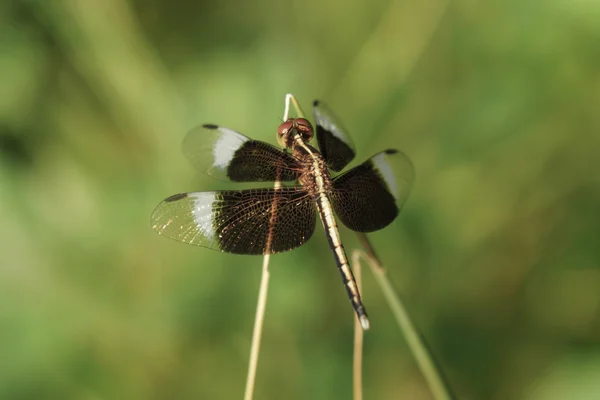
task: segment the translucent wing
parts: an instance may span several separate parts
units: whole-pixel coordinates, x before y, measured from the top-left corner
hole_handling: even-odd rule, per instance
[[[209,124],[205,124],[190,131],[183,142],[183,153],[197,169],[203,172],[207,172],[218,179],[242,182],[275,181],[296,181],[299,165],[295,157],[281,149],[264,142],[253,140],[233,130]]]
[[[390,149],[375,155],[362,164],[334,178],[334,187],[330,195],[333,207],[340,220],[350,229],[360,232],[371,232],[381,229],[389,224],[395,219],[409,195],[415,175],[413,164],[405,154],[396,150]]]
[[[320,151],[330,168],[335,171],[341,171],[356,155],[353,143],[350,137],[334,115],[323,103],[317,100],[313,104],[313,110],[316,127],[316,135]]]
[[[238,191],[225,191],[184,193],[171,196],[158,205],[151,218],[153,229],[160,234],[182,242],[236,254],[251,254],[256,255],[277,253],[291,250],[302,245],[312,236],[315,226],[316,216],[314,203],[306,191],[298,187],[275,189],[254,189]]]

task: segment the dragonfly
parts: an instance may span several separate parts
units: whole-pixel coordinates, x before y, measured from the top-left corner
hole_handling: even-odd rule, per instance
[[[307,118],[290,118],[280,124],[277,130],[277,141],[281,148],[264,142],[252,139],[236,131],[215,124],[205,124],[190,131],[183,141],[183,153],[196,168],[222,180],[237,182],[281,182],[268,188],[180,193],[168,197],[157,206],[151,217],[152,228],[160,234],[178,241],[233,254],[252,255],[265,255],[289,251],[306,243],[314,233],[318,215],[352,306],[363,329],[369,329],[370,322],[341,240],[336,218],[353,231],[366,233],[379,230],[387,226],[397,217],[408,197],[414,180],[414,167],[408,156],[396,149],[388,149],[375,154],[364,162],[346,171],[340,172],[355,158],[355,147],[349,135],[329,108],[318,100],[313,103],[313,113],[316,130]],[[318,150],[310,144],[316,133]]]

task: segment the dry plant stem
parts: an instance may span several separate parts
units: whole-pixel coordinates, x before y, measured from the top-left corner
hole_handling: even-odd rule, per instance
[[[244,397],[244,400],[251,400],[253,396],[259,354],[267,300],[268,288],[270,274],[268,268],[270,257],[268,253],[269,243],[267,243],[267,250],[263,260],[262,273],[257,306],[255,317],[250,356],[246,385]],[[292,102],[298,116],[304,116],[295,97],[291,94],[287,94],[285,100],[284,121],[288,119],[289,115],[290,100]],[[281,183],[277,180],[274,186],[276,190],[281,187]],[[273,212],[277,211],[273,208]]]
[[[244,400],[251,400],[253,396],[254,387],[262,334],[262,331],[267,300],[268,286],[270,275],[268,268],[270,257],[268,254],[264,256],[263,262],[261,282],[260,285],[258,301],[255,318],[253,334],[249,365]]]
[[[354,338],[353,361],[353,400],[362,400],[362,370],[363,348],[364,330],[358,318],[354,314]],[[361,269],[359,257],[361,253],[356,251],[352,253],[352,258],[356,282],[360,292],[362,293],[362,289],[361,282],[362,278],[361,273]]]
[[[452,400],[453,397],[449,388],[443,378],[442,372],[437,366],[432,355],[428,349],[423,339],[412,322],[399,294],[393,286],[387,276],[385,269],[378,260],[368,238],[363,234],[359,234],[359,238],[361,242],[367,248],[366,252],[359,252],[367,262],[371,269],[381,289],[402,332],[433,395],[434,399],[439,400]]]
[[[293,94],[286,94],[286,98],[285,102],[286,102],[285,110],[284,114],[283,121],[286,121],[289,117],[289,109],[290,101],[292,104],[296,112],[297,117],[304,118],[304,114],[297,100]]]

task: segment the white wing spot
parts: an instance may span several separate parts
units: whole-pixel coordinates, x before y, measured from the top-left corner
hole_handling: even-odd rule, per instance
[[[334,136],[346,143],[349,141],[349,138],[328,118],[323,115],[317,107],[314,112],[315,112],[315,118],[320,125],[326,130],[328,131]]]
[[[232,159],[235,153],[248,139],[244,136],[230,129],[218,127],[218,129],[221,133],[213,148],[213,159],[214,157],[213,167],[222,169],[226,168]]]
[[[386,157],[386,153],[380,153],[372,158],[373,163],[375,167],[381,175],[384,181],[395,198],[398,198],[398,191],[396,183],[392,169],[387,161]]]
[[[195,198],[194,205],[192,212],[195,221],[199,230],[207,239],[212,240],[214,235],[212,216],[213,207],[212,206],[215,200],[215,193],[211,192],[203,192],[190,195]]]

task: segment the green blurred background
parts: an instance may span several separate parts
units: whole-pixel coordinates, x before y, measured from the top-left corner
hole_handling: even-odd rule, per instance
[[[229,255],[177,243],[154,234],[148,220],[155,205],[172,193],[231,188],[194,170],[179,152],[187,129],[204,122],[218,123],[274,144],[285,93],[294,93],[309,113],[312,99],[324,99],[350,129],[361,161],[383,148],[398,147],[411,156],[418,174],[413,192],[398,221],[372,237],[416,323],[426,337],[460,399],[600,399],[600,379],[600,3],[596,1],[361,1],[355,0],[245,1],[3,0],[0,9],[0,399],[238,399],[242,397],[262,258]],[[320,226],[312,241],[297,250],[271,258],[272,277],[256,389],[256,399],[347,399],[351,397],[352,312]],[[364,296],[373,327],[366,336],[364,369],[365,399],[431,399],[429,391],[371,274],[364,273]],[[359,246],[354,233],[341,230],[348,251]]]

